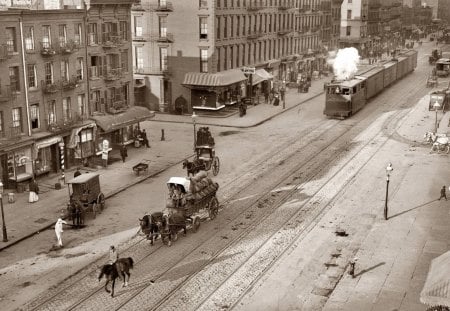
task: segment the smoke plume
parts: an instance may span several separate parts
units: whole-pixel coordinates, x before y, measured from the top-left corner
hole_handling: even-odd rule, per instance
[[[360,57],[357,49],[351,47],[349,48],[339,49],[335,55],[330,53],[328,60],[327,59],[328,64],[332,66],[334,74],[337,80],[346,80],[354,76],[358,69],[357,65],[359,64]]]

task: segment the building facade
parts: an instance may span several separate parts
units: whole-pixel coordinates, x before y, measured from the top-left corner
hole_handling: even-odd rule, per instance
[[[367,48],[369,40],[368,35],[368,19],[369,9],[368,0],[344,0],[341,6],[341,17],[340,40],[340,48],[349,47],[353,47],[357,48],[361,56],[366,57],[368,50]]]
[[[444,24],[450,25],[450,1],[442,0],[438,0],[437,18],[441,20]]]
[[[331,47],[331,12],[330,1],[306,0],[266,0],[230,1],[190,0],[175,2],[160,0],[146,0],[133,7],[133,49],[135,81],[135,94],[136,100],[147,104],[151,109],[181,113],[191,113],[193,108],[217,110],[234,103],[241,97],[261,95],[271,89],[277,80],[286,83],[297,80],[299,72],[323,69],[324,60],[324,46]],[[251,81],[241,72],[244,67],[254,68],[260,74],[254,74]],[[322,33],[322,22],[327,26]],[[249,89],[248,83],[253,84]]]
[[[130,125],[136,121],[136,117],[147,116],[148,109],[134,107],[132,92],[133,86],[131,50],[130,11],[131,3],[91,2],[90,6],[83,9],[32,10],[14,9],[0,11],[0,42],[4,42],[0,47],[0,177],[7,187],[12,187],[49,172],[62,172],[69,167],[100,158],[103,148],[100,144],[107,134],[112,146],[116,143],[126,144]]]

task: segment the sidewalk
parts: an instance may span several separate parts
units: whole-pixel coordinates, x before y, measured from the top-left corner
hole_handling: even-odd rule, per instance
[[[171,167],[179,164],[185,159],[192,156],[192,144],[190,143],[193,139],[191,130],[186,131],[186,126],[192,127],[192,117],[184,116],[165,114],[156,114],[155,118],[150,121],[142,122],[141,127],[146,129],[150,140],[151,149],[141,147],[137,149],[132,147],[128,149],[128,157],[125,163],[118,161],[105,168],[81,168],[82,173],[89,172],[96,172],[100,174],[101,191],[105,194],[106,199]],[[40,187],[39,201],[35,203],[28,203],[29,192],[15,193],[15,203],[8,203],[7,190],[5,190],[3,199],[5,219],[8,237],[8,242],[1,242],[0,251],[13,245],[37,233],[53,226],[59,217],[65,218],[66,206],[69,199],[67,185],[62,185],[62,189],[56,190],[54,186],[61,174],[51,174],[50,176],[37,179]],[[282,108],[282,103],[277,107],[266,104],[262,104],[248,107],[247,115],[241,118],[236,114],[226,118],[208,117],[197,117],[197,125],[249,128],[258,125],[272,118],[297,106],[302,103],[323,93],[323,83],[327,80],[323,79],[313,81],[309,93],[297,93],[297,89],[288,89],[286,93],[286,109]],[[133,172],[132,167],[144,159],[151,161],[147,173],[143,173],[138,176]],[[66,182],[72,178],[74,169],[65,172]],[[165,141],[160,141],[162,128],[165,130]],[[88,225],[90,216],[86,216]],[[108,199],[105,204],[108,206]]]

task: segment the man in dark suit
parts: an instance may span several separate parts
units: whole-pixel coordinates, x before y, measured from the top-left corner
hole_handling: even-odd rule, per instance
[[[149,143],[147,136],[146,131],[144,128],[141,133],[141,136],[143,140],[144,145],[145,144],[147,148],[150,148]]]

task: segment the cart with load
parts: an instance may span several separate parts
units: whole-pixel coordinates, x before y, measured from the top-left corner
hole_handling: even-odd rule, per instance
[[[219,185],[211,179],[205,171],[201,171],[191,178],[183,177],[171,177],[167,183],[169,194],[166,206],[167,213],[165,213],[166,220],[162,222],[166,232],[169,232],[169,246],[172,240],[176,240],[177,234],[181,229],[192,229],[193,233],[198,231],[201,221],[208,218],[212,220],[217,216],[219,209],[219,203],[216,196]]]
[[[99,173],[84,173],[72,179],[67,182],[70,200],[68,204],[68,209],[69,215],[77,225],[82,225],[85,213],[92,213],[95,219],[97,213],[101,211],[105,208],[105,196],[101,190],[100,186]]]

